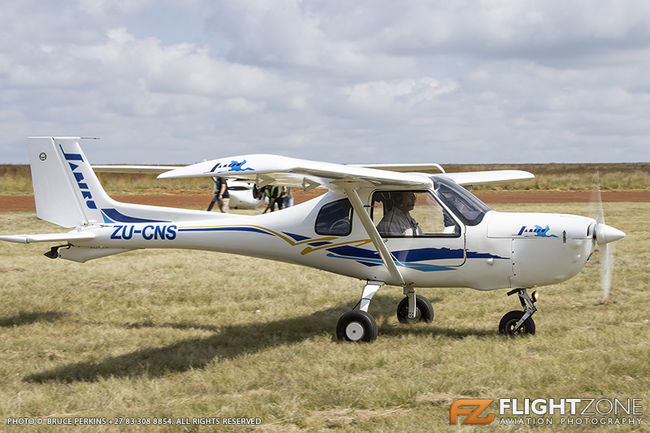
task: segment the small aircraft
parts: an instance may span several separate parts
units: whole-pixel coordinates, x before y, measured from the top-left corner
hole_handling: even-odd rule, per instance
[[[257,196],[254,192],[254,185],[250,182],[244,182],[232,179],[227,179],[227,183],[230,197],[229,207],[235,209],[258,209],[267,202],[266,198]],[[93,171],[97,173],[116,173],[157,175],[172,170],[179,168],[179,166],[151,165],[92,165]]]
[[[45,256],[81,262],[143,248],[178,248],[208,250],[272,259],[309,266],[366,281],[357,307],[341,316],[336,326],[337,339],[351,341],[373,341],[379,332],[375,319],[368,311],[372,298],[383,285],[401,286],[405,296],[396,308],[399,323],[431,322],[435,313],[429,300],[414,291],[420,287],[465,287],[479,290],[510,289],[508,295],[517,294],[523,309],[506,312],[499,324],[500,334],[535,334],[536,292],[530,295],[527,289],[562,282],[579,273],[599,245],[602,256],[608,244],[626,236],[623,232],[605,224],[602,215],[596,219],[572,215],[540,213],[507,213],[494,211],[462,186],[531,178],[531,173],[515,170],[447,173],[437,164],[381,165],[344,165],[296,159],[273,155],[242,155],[202,162],[160,173],[159,178],[224,177],[259,185],[284,185],[309,190],[324,186],[329,192],[298,205],[265,215],[237,215],[115,202],[105,193],[79,144],[80,138],[34,137],[28,143],[37,217],[73,230],[65,233],[31,234],[0,236],[0,240],[23,243],[40,242],[64,242],[46,252]],[[431,175],[417,172],[435,169],[442,173]]]

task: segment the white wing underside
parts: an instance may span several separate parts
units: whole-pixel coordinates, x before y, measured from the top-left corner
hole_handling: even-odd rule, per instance
[[[520,170],[496,170],[492,171],[461,172],[453,173],[446,173],[445,176],[451,179],[460,185],[475,185],[489,183],[505,182],[519,180],[524,180],[533,179],[534,175],[528,172]]]
[[[183,165],[114,165],[93,165],[92,167],[95,172],[104,173],[148,174],[159,174],[179,168],[184,167]],[[404,172],[431,172],[438,171],[445,174],[443,167],[436,163],[412,164],[347,164],[345,166],[370,168],[387,171]]]
[[[259,186],[272,185],[280,185],[298,187],[308,190],[318,187],[339,189],[345,186],[377,186],[415,188],[427,189],[431,186],[429,175],[420,172],[441,171],[436,176],[446,176],[461,185],[473,185],[531,179],[535,176],[529,172],[518,170],[502,170],[446,173],[440,165],[433,163],[411,164],[368,164],[350,165],[329,163],[298,159],[274,155],[253,154],[255,155],[242,155],[212,160],[186,166],[160,165],[96,165],[92,167],[96,172],[116,173],[157,174],[160,179],[199,177],[223,177],[255,183]]]
[[[300,187],[309,190],[320,186],[332,189],[338,189],[349,187],[378,186],[376,185],[422,189],[430,188],[432,181],[427,175],[415,173],[402,173],[358,166],[320,162],[286,157],[275,155],[257,155],[242,155],[203,162],[165,172],[159,175],[160,179],[173,178],[202,177],[223,177],[254,182],[259,186],[271,185],[282,185]]]

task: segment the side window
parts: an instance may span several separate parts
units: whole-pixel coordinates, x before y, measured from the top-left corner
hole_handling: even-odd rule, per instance
[[[380,235],[384,237],[413,237],[422,236],[455,237],[460,236],[460,227],[456,222],[429,191],[380,191],[373,194],[372,205],[372,217]]]
[[[353,209],[348,199],[344,199],[329,203],[323,206],[319,212],[316,219],[315,230],[318,235],[329,235],[346,236],[351,233],[352,223],[352,217]]]

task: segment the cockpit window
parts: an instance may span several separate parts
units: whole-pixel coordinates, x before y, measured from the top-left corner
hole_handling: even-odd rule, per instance
[[[315,232],[320,235],[327,235],[346,236],[351,234],[353,209],[348,199],[342,199],[337,201],[328,203],[322,207],[317,216],[315,226]]]
[[[442,206],[431,191],[411,191],[397,190],[395,191],[377,191],[373,194],[372,201],[371,216],[379,234],[384,238],[393,237],[458,237],[462,234],[460,226],[447,210]]]
[[[479,224],[482,220],[484,215],[492,209],[464,188],[449,179],[442,176],[433,176],[434,188],[439,198],[467,225],[471,226]]]

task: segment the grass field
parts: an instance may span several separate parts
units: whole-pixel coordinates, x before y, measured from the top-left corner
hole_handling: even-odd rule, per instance
[[[501,291],[481,292],[465,289],[422,289],[418,292],[432,300],[436,313],[433,324],[410,326],[398,324],[394,311],[402,296],[400,288],[384,287],[369,308],[379,324],[379,339],[370,345],[337,343],[333,333],[339,316],[357,303],[362,282],[294,265],[206,252],[154,250],[138,251],[81,264],[44,258],[47,246],[0,243],[2,285],[0,296],[0,431],[26,431],[25,427],[7,427],[7,417],[133,417],[151,421],[155,417],[260,417],[261,427],[227,426],[212,427],[96,426],[91,431],[325,431],[504,432],[533,430],[527,427],[449,425],[449,407],[456,398],[643,398],[644,425],[633,427],[602,428],[598,431],[648,431],[650,335],[649,324],[650,203],[605,203],[607,222],[628,234],[617,246],[612,301],[607,309],[601,302],[597,255],[573,280],[541,290],[535,337],[506,340],[497,334],[497,322],[506,311],[519,308],[517,300]],[[49,232],[54,227],[35,218],[32,213],[0,213],[0,233]],[[498,210],[588,213],[587,204],[552,204],[546,205],[498,205]],[[593,431],[595,426],[555,426],[534,427],[536,432]],[[43,426],[27,431],[90,431],[87,427]]]
[[[581,191],[593,189],[594,173],[598,172],[601,190],[650,190],[650,163],[641,163],[577,164],[456,164],[443,165],[448,172],[508,169],[516,169],[528,171],[535,175],[535,179],[504,184],[478,186],[474,190],[496,190],[500,189],[517,190],[538,190]],[[201,178],[157,180],[153,175],[101,173],[99,175],[102,184],[109,194],[143,194],[191,191],[211,191],[212,183]],[[0,195],[31,195],[32,191],[30,172],[28,165],[0,165]]]

